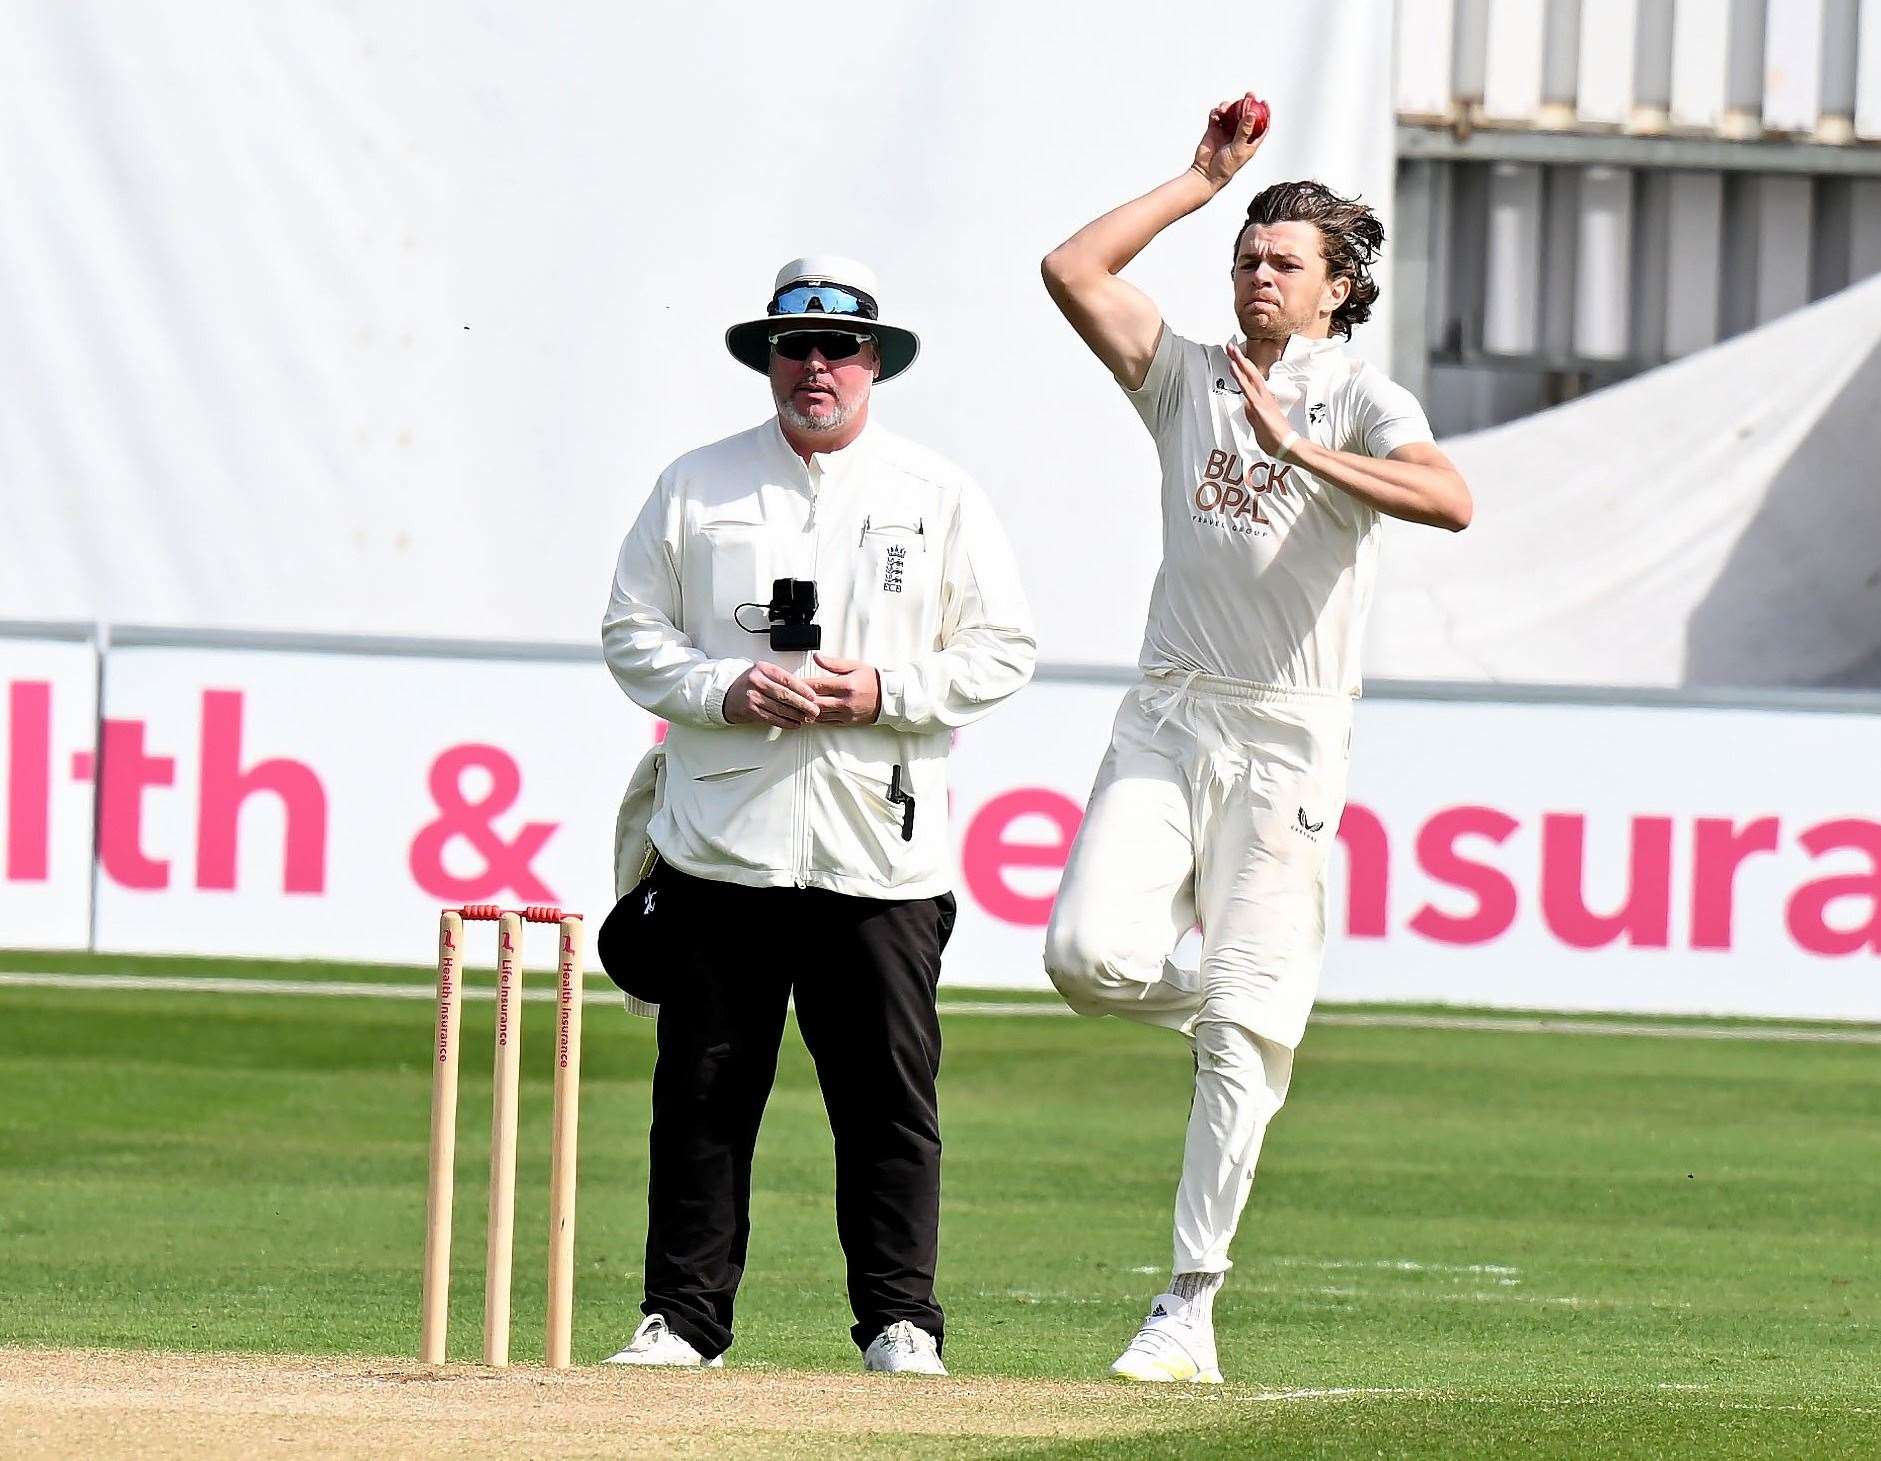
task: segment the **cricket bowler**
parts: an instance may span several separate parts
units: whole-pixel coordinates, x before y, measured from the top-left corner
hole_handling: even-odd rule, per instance
[[[1353,701],[1360,691],[1359,649],[1376,571],[1381,515],[1458,531],[1472,519],[1471,494],[1411,394],[1341,348],[1380,294],[1370,272],[1384,235],[1371,209],[1314,181],[1276,182],[1253,197],[1231,250],[1232,302],[1241,337],[1220,346],[1183,339],[1166,326],[1155,303],[1119,274],[1162,230],[1213,200],[1260,149],[1268,108],[1251,93],[1213,109],[1191,164],[1180,175],[1089,223],[1043,260],[1046,289],[1074,329],[1113,375],[1154,439],[1160,464],[1163,548],[1140,657],[1141,682],[1124,696],[1055,905],[1044,953],[1052,981],[1075,1010],[1169,1027],[1192,1041],[1196,1076],[1175,1208],[1173,1278],[1111,1370],[1133,1381],[1221,1382],[1211,1314],[1267,1125],[1287,1097],[1294,1056],[1316,993],[1325,941],[1324,877],[1346,797]],[[1174,946],[1199,922],[1203,946],[1198,970],[1172,964]]]

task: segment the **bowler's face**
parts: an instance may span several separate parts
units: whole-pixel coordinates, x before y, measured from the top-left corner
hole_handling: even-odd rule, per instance
[[[775,404],[787,421],[804,431],[839,430],[866,405],[879,363],[874,342],[865,342],[859,351],[845,359],[830,360],[820,349],[812,349],[804,360],[793,360],[772,347],[769,374]]]
[[[1314,327],[1323,315],[1329,317],[1350,289],[1345,280],[1329,280],[1319,230],[1315,224],[1291,221],[1246,228],[1238,244],[1233,270],[1235,314],[1248,339],[1283,340],[1294,333],[1324,333]]]

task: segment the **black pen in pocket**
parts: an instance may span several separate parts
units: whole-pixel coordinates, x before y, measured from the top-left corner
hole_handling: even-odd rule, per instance
[[[891,803],[904,805],[902,824],[902,840],[912,841],[916,809],[916,798],[901,786],[902,769],[898,763],[892,770],[888,799]]]

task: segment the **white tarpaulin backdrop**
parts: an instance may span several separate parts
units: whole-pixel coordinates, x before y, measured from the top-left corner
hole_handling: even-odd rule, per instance
[[[1723,344],[1554,410],[1446,443],[1477,495],[1477,521],[1457,538],[1391,523],[1365,660],[1368,675],[1420,679],[1657,686],[1881,686],[1881,276]]]
[[[1031,575],[1047,659],[1131,662],[1159,550],[1153,451],[1133,415],[1048,303],[1036,271],[1041,254],[1084,221],[1184,168],[1212,103],[1252,86],[1274,101],[1272,140],[1230,192],[1154,246],[1133,269],[1178,329],[1212,339],[1230,332],[1228,258],[1240,213],[1260,182],[1309,174],[1389,206],[1391,6],[1363,0],[1237,12],[1187,0],[1154,11],[1113,0],[1066,5],[832,3],[807,10],[709,0],[688,4],[130,6],[19,0],[0,12],[0,449],[0,617],[589,642],[596,633],[615,547],[661,467],[684,451],[770,414],[767,385],[724,354],[723,329],[762,310],[779,263],[811,250],[855,253],[882,275],[885,310],[924,332],[922,360],[877,398],[885,422],[960,461],[988,487]],[[1382,317],[1359,343],[1383,363]]]

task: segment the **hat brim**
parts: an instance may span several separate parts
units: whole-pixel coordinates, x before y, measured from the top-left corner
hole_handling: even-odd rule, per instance
[[[866,332],[874,338],[881,359],[880,382],[891,379],[908,369],[919,353],[919,338],[913,331],[878,321],[863,320],[856,316],[808,313],[783,316],[770,316],[733,325],[726,331],[725,342],[730,355],[752,370],[768,374],[770,358],[769,336],[777,331],[825,328],[850,333]]]

